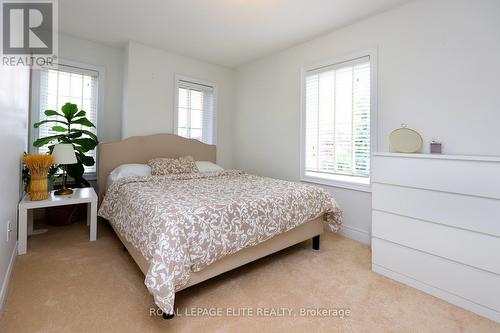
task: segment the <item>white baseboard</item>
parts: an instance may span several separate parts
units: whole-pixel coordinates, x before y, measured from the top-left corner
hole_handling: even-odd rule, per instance
[[[370,245],[371,243],[371,237],[369,233],[360,229],[354,227],[343,225],[342,224],[339,234],[345,237],[365,244]]]
[[[0,315],[3,311],[7,296],[13,268],[17,257],[17,250],[18,246],[17,241],[14,245],[8,267],[7,268],[4,280],[1,287],[0,294]]]
[[[375,264],[372,264],[372,271],[385,276],[409,286],[444,300],[459,307],[466,309],[479,315],[500,323],[500,312],[496,311],[446,291],[432,286],[417,280]]]

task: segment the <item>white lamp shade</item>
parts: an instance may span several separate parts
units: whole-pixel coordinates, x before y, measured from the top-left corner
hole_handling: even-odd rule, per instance
[[[69,164],[73,164],[77,163],[77,160],[75,152],[73,146],[70,144],[56,144],[53,150],[52,155],[54,158],[54,163],[57,164],[62,164],[64,165]]]

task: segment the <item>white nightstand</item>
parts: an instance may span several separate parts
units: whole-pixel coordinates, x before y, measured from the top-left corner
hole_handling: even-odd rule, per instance
[[[30,201],[29,195],[25,195],[18,206],[19,212],[18,235],[19,233],[18,248],[18,255],[26,254],[27,248],[27,242],[28,230],[32,235],[33,231],[33,218],[32,209],[58,206],[87,203],[87,225],[90,225],[90,241],[95,241],[97,237],[97,206],[98,198],[93,188],[90,187],[84,188],[73,189],[73,195],[58,196],[54,195],[54,191],[51,191],[48,199],[39,201]]]

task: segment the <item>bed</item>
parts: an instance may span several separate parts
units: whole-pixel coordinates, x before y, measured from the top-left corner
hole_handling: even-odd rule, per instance
[[[250,175],[241,171],[231,170],[204,173],[143,177],[129,177],[116,182],[106,190],[107,177],[114,168],[127,163],[145,163],[152,158],[165,157],[175,158],[189,155],[198,161],[216,161],[216,146],[170,134],[156,135],[132,137],[118,142],[100,144],[98,150],[99,161],[98,170],[99,215],[109,221],[122,243],[146,277],[145,283],[166,318],[173,317],[175,292],[182,290],[240,266],[309,239],[313,239],[313,249],[319,250],[319,236],[325,229],[337,232],[341,224],[341,214],[333,198],[324,190],[312,186]]]

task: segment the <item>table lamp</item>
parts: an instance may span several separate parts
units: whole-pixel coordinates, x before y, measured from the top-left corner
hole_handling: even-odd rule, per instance
[[[77,160],[75,152],[72,144],[56,144],[52,152],[52,156],[54,157],[54,164],[60,165],[63,170],[63,184],[61,189],[55,191],[54,195],[69,195],[74,192],[66,187],[67,175],[67,164],[76,164]]]

